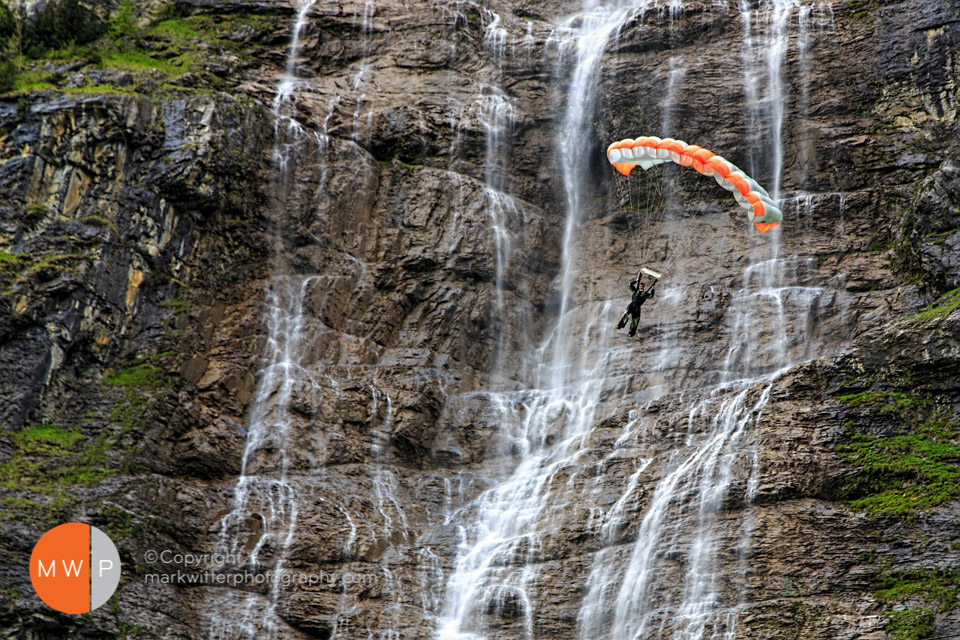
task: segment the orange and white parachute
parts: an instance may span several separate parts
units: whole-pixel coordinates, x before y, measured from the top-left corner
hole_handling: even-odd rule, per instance
[[[766,191],[754,180],[734,164],[704,148],[669,138],[663,139],[656,137],[640,137],[615,142],[608,147],[607,156],[611,164],[626,177],[637,165],[646,170],[655,165],[670,161],[685,166],[691,166],[704,175],[714,178],[719,185],[732,192],[740,206],[753,214],[752,222],[761,232],[765,232],[782,222],[782,212]]]

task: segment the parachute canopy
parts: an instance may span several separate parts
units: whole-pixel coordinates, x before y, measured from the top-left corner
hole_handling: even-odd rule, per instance
[[[752,222],[761,232],[765,232],[779,224],[782,219],[782,212],[762,187],[734,164],[704,148],[669,138],[663,139],[656,137],[641,137],[614,142],[607,148],[607,157],[611,164],[626,177],[637,165],[645,170],[668,161],[684,166],[691,166],[703,175],[714,177],[717,183],[725,189],[732,192],[740,206],[754,215]]]

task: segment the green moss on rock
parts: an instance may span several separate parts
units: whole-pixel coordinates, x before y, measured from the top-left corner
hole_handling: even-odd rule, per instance
[[[106,450],[112,446],[114,440],[108,433],[103,433],[79,447],[83,435],[78,427],[62,427],[54,425],[38,425],[10,435],[14,450],[7,462],[0,464],[0,488],[10,491],[23,491],[51,495],[61,487],[78,486],[92,486],[118,470],[105,468],[107,464]]]
[[[934,612],[923,608],[913,608],[895,611],[889,611],[884,614],[887,619],[884,629],[888,635],[888,640],[922,640],[934,635]]]
[[[960,288],[951,291],[945,294],[938,299],[931,308],[908,317],[906,321],[916,324],[922,324],[930,321],[944,318],[956,309],[960,304]]]
[[[960,495],[960,447],[957,442],[958,428],[951,410],[933,396],[902,387],[891,389],[875,389],[836,397],[838,401],[857,411],[848,417],[849,441],[834,448],[838,456],[856,470],[845,480],[838,494],[854,508],[876,514],[913,517],[923,510],[934,508]]]

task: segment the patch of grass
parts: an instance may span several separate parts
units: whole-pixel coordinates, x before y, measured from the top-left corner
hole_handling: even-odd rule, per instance
[[[65,510],[73,505],[74,501],[70,495],[61,490],[55,490],[50,497],[41,497],[37,500],[28,499],[11,496],[5,496],[0,502],[0,520],[36,523],[49,526],[62,523],[62,515]]]
[[[960,446],[919,434],[906,434],[889,437],[874,437],[855,433],[850,444],[838,445],[835,450],[839,457],[859,470],[850,478],[843,494],[852,507],[872,513],[909,517],[916,515],[918,511],[933,508],[960,495]]]
[[[885,612],[884,614],[887,619],[884,629],[887,633],[888,640],[922,640],[934,635],[934,612],[920,607],[916,608]]]
[[[209,73],[203,69],[207,63],[221,61],[232,67],[238,59],[249,63],[258,61],[260,48],[253,40],[261,40],[274,32],[278,22],[277,16],[231,12],[216,14],[189,15],[190,10],[176,3],[168,3],[156,13],[157,22],[144,30],[137,22],[134,0],[119,0],[107,22],[98,22],[95,29],[87,29],[85,17],[96,17],[77,4],[83,0],[48,0],[43,29],[26,29],[23,46],[10,53],[0,46],[0,95],[13,97],[57,89],[66,79],[66,74],[40,72],[41,65],[33,65],[34,71],[25,74],[24,60],[80,61],[93,68],[124,69],[137,77],[129,89],[112,87],[115,93],[136,94],[152,97],[172,92],[201,93],[209,91],[175,86],[169,82],[192,73],[198,77],[192,84],[199,83],[210,90],[228,86],[221,72]],[[65,92],[108,93],[111,87],[62,88]],[[46,34],[42,42],[32,36],[42,33]],[[4,33],[4,23],[0,14],[0,33]]]
[[[72,264],[82,261],[92,261],[94,257],[81,253],[73,253],[71,254],[54,254],[40,257],[27,269],[26,276],[52,277]]]
[[[107,461],[105,451],[113,442],[109,434],[103,433],[83,447],[77,446],[83,436],[78,427],[65,428],[54,425],[39,425],[11,435],[14,451],[8,460],[0,466],[0,488],[12,491],[29,491],[41,494],[54,494],[60,487],[75,486],[92,486],[118,470],[105,468]]]
[[[944,318],[956,309],[960,304],[960,288],[951,291],[940,297],[934,304],[935,306],[908,317],[906,321],[915,324],[920,324],[931,320]]]
[[[109,411],[109,419],[126,430],[130,430],[156,414],[159,407],[158,401],[151,396],[150,392],[170,387],[174,382],[165,372],[154,364],[157,361],[172,355],[171,353],[163,353],[139,358],[123,369],[109,374],[103,378],[104,385],[124,388],[124,393]]]
[[[110,85],[94,84],[96,85],[88,85],[81,87],[74,87],[61,89],[62,93],[77,94],[100,95],[112,95],[135,96],[143,95],[132,87],[118,87]]]
[[[946,570],[924,569],[914,569],[903,571],[882,571],[877,577],[879,589],[873,594],[878,601],[899,602],[919,598],[928,603],[936,603],[938,611],[947,611],[960,606],[957,596],[960,585],[960,569]]]
[[[5,95],[14,95],[46,90],[55,88],[50,74],[42,71],[31,71],[29,72],[20,72],[8,90]]]
[[[207,91],[198,90],[190,87],[186,87],[169,83],[164,83],[159,87],[158,92],[163,93],[178,93],[183,94],[192,93],[207,93]]]
[[[162,21],[152,26],[151,31],[156,34],[172,39],[182,39],[197,38],[201,36],[200,32],[192,22],[188,20],[180,18],[170,18]]]
[[[878,4],[876,0],[847,0],[842,7],[845,10],[855,16],[861,17],[878,8]]]
[[[106,385],[123,387],[127,391],[146,391],[158,389],[169,385],[170,381],[165,372],[151,363],[162,356],[151,356],[138,359],[125,368],[104,377],[103,381]]]
[[[161,60],[153,57],[142,51],[134,49],[127,49],[108,53],[103,57],[102,66],[108,69],[127,69],[136,71],[157,69],[169,74],[172,64],[167,60]]]
[[[47,443],[68,449],[72,448],[78,439],[82,438],[82,434],[76,430],[67,430],[55,425],[47,424],[37,426],[29,427],[20,432],[19,437],[25,440],[30,440],[42,443]]]
[[[881,413],[890,413],[921,408],[930,404],[930,401],[924,398],[907,394],[901,391],[871,391],[839,396],[835,399],[852,407],[867,406],[878,406]]]
[[[99,515],[104,519],[106,531],[112,540],[137,539],[143,539],[148,535],[155,533],[155,527],[148,523],[140,522],[128,511],[114,505],[109,505],[99,508]]]
[[[191,305],[188,301],[176,299],[178,300],[164,301],[159,303],[160,308],[161,307],[172,309],[175,315],[179,315],[188,311]]]
[[[110,229],[114,234],[119,235],[116,225],[110,220],[102,216],[93,215],[89,216],[86,216],[80,219],[80,222],[86,225],[91,226]]]
[[[4,265],[20,265],[30,261],[30,258],[21,254],[12,254],[4,251],[0,251],[0,268]]]
[[[26,211],[28,216],[35,217],[46,216],[51,214],[52,212],[51,208],[44,204],[37,203],[33,203],[26,207]]]

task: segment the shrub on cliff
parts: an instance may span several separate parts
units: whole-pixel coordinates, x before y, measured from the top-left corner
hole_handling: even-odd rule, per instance
[[[20,35],[20,24],[12,12],[4,4],[0,3],[0,94],[13,89],[19,72],[19,60],[21,40]]]
[[[18,74],[16,63],[10,59],[4,59],[0,64],[0,93],[5,93],[11,91],[15,85]]]
[[[115,15],[111,16],[108,22],[107,36],[115,41],[127,39],[135,35],[140,31],[134,13],[134,9],[132,0],[122,0]]]
[[[0,3],[0,45],[4,45],[17,34],[18,21],[13,13],[4,3]]]
[[[48,50],[57,49],[70,44],[85,44],[98,39],[104,34],[106,27],[103,22],[95,13],[80,4],[79,0],[52,0],[26,21],[24,31],[25,51],[32,57],[38,57]]]

